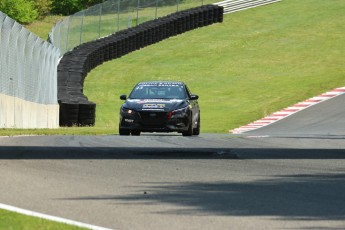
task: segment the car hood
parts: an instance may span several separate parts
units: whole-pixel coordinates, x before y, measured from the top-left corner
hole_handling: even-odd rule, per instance
[[[167,112],[178,109],[188,106],[189,103],[185,100],[177,99],[128,99],[123,105],[123,107],[130,109],[132,109],[138,111],[162,111]]]

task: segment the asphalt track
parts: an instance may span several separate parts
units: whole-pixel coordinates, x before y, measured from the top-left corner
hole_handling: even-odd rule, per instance
[[[184,137],[172,134],[162,135],[149,134],[138,137],[124,137],[115,135],[103,136],[54,136],[0,137],[0,202],[22,208],[86,223],[114,229],[345,229],[345,141],[344,120],[342,115],[345,111],[344,96],[339,96],[335,98],[309,108],[269,126],[241,135],[219,134],[203,134],[198,137]]]

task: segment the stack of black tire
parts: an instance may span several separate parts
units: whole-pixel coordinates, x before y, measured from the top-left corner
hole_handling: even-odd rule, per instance
[[[223,7],[215,5],[206,5],[182,11],[141,24],[135,27],[120,31],[107,37],[82,44],[71,51],[67,52],[62,58],[58,67],[58,100],[60,107],[60,126],[92,126],[95,124],[96,104],[89,101],[87,97],[83,94],[83,88],[84,80],[88,72],[102,63],[122,56],[131,52],[173,36],[201,27],[224,21],[223,20]]]

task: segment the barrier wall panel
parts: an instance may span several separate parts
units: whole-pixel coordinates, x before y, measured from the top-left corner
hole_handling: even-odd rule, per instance
[[[1,97],[0,110],[0,128],[45,128],[58,126],[58,119],[54,119],[48,118],[45,107],[54,107],[54,109],[49,109],[50,115],[54,117],[58,116],[58,110],[55,111],[58,106],[57,99],[57,67],[60,57],[60,53],[59,49],[35,35],[16,22],[5,14],[0,11],[0,93]]]
[[[27,101],[21,99],[6,95],[0,94],[0,128],[17,128],[26,129],[49,128],[58,128],[59,114],[59,105],[57,104],[48,105],[35,103]]]

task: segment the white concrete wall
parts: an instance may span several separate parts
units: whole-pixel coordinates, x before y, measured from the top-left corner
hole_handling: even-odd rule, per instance
[[[27,101],[14,97],[0,94],[0,128],[13,128],[26,129],[49,128],[59,128],[59,104],[48,105],[35,103]]]

